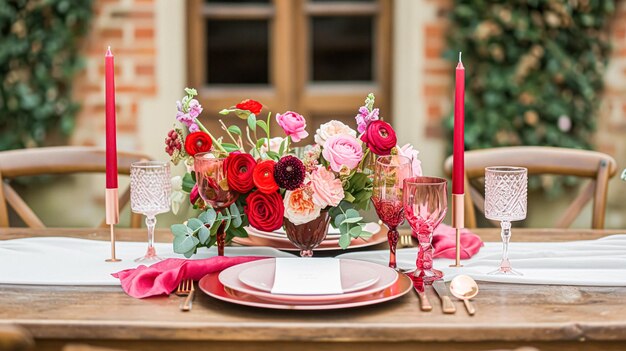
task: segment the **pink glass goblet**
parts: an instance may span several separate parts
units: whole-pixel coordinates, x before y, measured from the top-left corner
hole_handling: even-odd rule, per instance
[[[419,243],[419,250],[416,264],[417,268],[415,271],[407,273],[410,277],[415,278],[420,277],[427,285],[443,277],[443,272],[433,269],[433,258],[432,239],[435,228],[441,223],[445,216],[447,211],[447,182],[444,178],[419,176],[405,179],[404,184],[403,199],[405,216],[413,231],[417,236]]]
[[[225,158],[216,158],[210,153],[199,153],[194,156],[194,168],[199,195],[207,205],[212,207],[218,212],[228,207],[238,199],[238,193],[228,190],[226,171],[224,164]],[[218,256],[224,256],[225,234],[224,227],[226,222],[222,220],[216,233],[216,241],[218,248]]]
[[[388,242],[390,250],[389,267],[396,269],[396,249],[399,235],[397,229],[397,227],[404,222],[404,209],[402,201],[403,181],[407,178],[411,177],[411,160],[406,157],[398,155],[380,156],[376,161],[373,180],[373,190],[371,199],[380,220],[389,228],[388,235]]]

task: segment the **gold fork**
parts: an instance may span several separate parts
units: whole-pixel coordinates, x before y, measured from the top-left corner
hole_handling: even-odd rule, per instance
[[[402,248],[412,247],[414,246],[412,240],[411,234],[401,234],[399,238],[400,246]]]
[[[195,290],[194,287],[193,280],[189,279],[181,281],[177,289],[175,294],[179,296],[186,296],[185,300],[181,303],[179,307],[181,311],[190,311],[192,307],[192,303]]]

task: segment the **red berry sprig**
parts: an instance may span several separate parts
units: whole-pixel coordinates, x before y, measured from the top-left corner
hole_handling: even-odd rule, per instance
[[[174,130],[170,130],[167,135],[165,139],[165,150],[168,155],[172,156],[176,151],[180,151],[182,147],[182,143],[180,139],[179,134]]]

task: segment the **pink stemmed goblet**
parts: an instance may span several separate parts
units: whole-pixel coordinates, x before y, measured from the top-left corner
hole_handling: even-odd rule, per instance
[[[417,236],[419,243],[419,250],[416,264],[417,268],[415,271],[407,273],[409,277],[422,279],[427,284],[432,284],[432,282],[439,279],[443,276],[442,272],[432,268],[433,263],[432,240],[435,228],[441,223],[445,216],[447,211],[447,182],[444,178],[419,176],[405,179],[404,184],[403,199],[405,216],[413,231]]]
[[[148,232],[148,248],[145,256],[136,259],[135,262],[146,262],[163,260],[156,253],[154,246],[154,233],[156,222],[156,215],[162,213],[168,212],[170,208],[171,181],[169,164],[164,162],[153,161],[139,162],[132,163],[130,169],[131,209],[133,212],[142,214],[146,216],[146,224]]]
[[[213,207],[218,212],[228,207],[237,200],[238,193],[228,190],[226,171],[224,164],[225,158],[216,158],[209,152],[199,153],[194,156],[194,168],[199,195],[207,205]],[[218,256],[224,256],[225,235],[224,226],[226,222],[222,220],[216,233],[216,241],[218,248]]]
[[[389,228],[388,235],[388,242],[390,250],[389,267],[396,269],[396,249],[399,235],[397,229],[397,227],[404,222],[404,212],[402,200],[403,183],[404,179],[411,177],[411,160],[406,157],[398,155],[391,155],[387,156],[382,156],[377,159],[375,166],[373,182],[372,202],[379,218]]]

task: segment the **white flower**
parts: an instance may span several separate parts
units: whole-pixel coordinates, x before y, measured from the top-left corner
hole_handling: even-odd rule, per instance
[[[305,188],[300,188],[293,191],[286,191],[284,199],[284,205],[285,209],[284,216],[292,223],[296,225],[307,223],[319,217],[320,215],[321,207],[314,204],[312,197]]]
[[[180,205],[184,202],[186,197],[184,192],[182,190],[182,178],[179,176],[175,176],[171,178],[171,193],[170,197],[172,213],[177,214],[180,208]]]
[[[259,151],[264,154],[270,151],[278,153],[281,145],[285,139],[285,138],[278,137],[274,137],[269,140],[269,151],[267,146],[267,142],[265,143],[261,146]]]
[[[319,130],[318,128],[314,137],[315,142],[321,146],[324,147],[326,141],[329,137],[342,134],[345,135],[349,135],[356,138],[357,133],[347,125],[339,121],[335,120],[331,120],[331,121],[320,125]]]
[[[406,144],[401,147],[397,147],[398,153],[399,155],[404,156],[411,159],[412,171],[412,176],[422,176],[421,162],[418,157],[419,151],[414,149],[414,147],[410,144]]]

